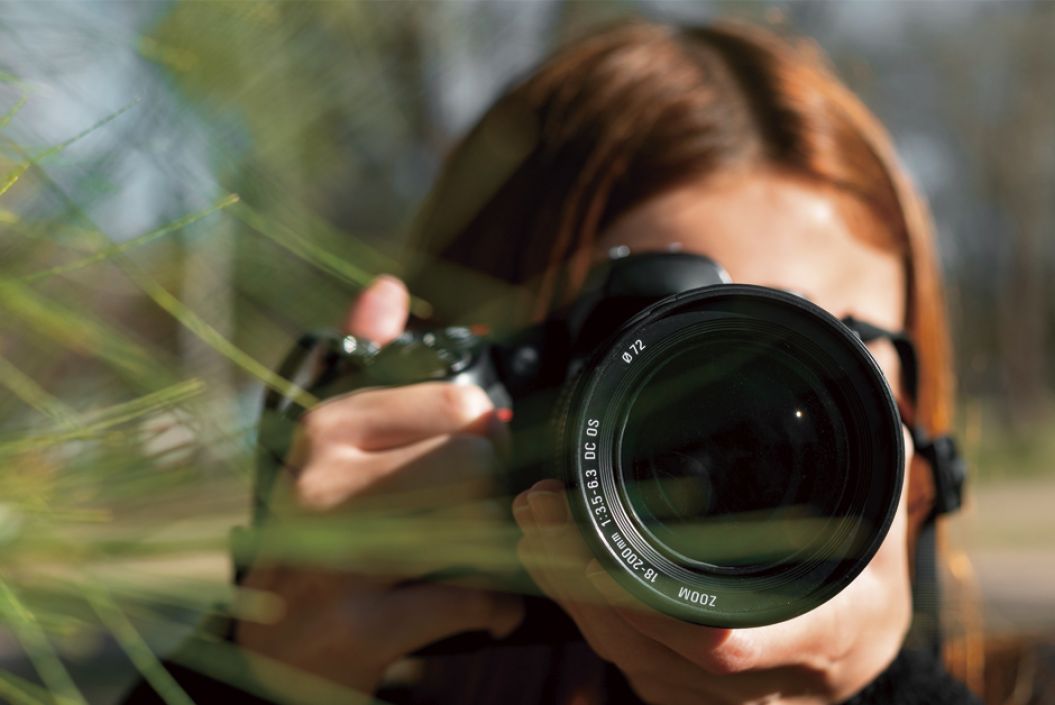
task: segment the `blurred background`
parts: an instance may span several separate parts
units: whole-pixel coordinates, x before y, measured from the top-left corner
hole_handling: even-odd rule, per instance
[[[1055,696],[1029,685],[1055,669],[1055,357],[1055,232],[1055,2],[678,2],[591,0],[413,2],[35,2],[0,2],[0,703],[112,703],[126,686],[229,596],[228,527],[245,522],[257,407],[273,367],[301,330],[334,324],[361,285],[380,272],[400,273],[401,239],[445,152],[505,85],[556,45],[594,25],[632,14],[685,22],[737,16],[817,41],[843,78],[888,127],[909,170],[929,200],[938,226],[958,359],[961,435],[972,471],[969,505],[947,534],[956,550],[948,568],[954,603],[970,605],[953,629],[987,636],[991,678],[1001,682],[991,702],[1050,703]],[[1034,644],[1025,657],[1000,660],[1024,640]]]

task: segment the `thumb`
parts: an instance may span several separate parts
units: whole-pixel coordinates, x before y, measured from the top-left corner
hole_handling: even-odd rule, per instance
[[[402,281],[392,275],[381,275],[373,280],[361,293],[346,315],[343,328],[346,333],[371,340],[379,345],[384,345],[400,335],[403,331],[407,321],[409,309],[409,294]]]

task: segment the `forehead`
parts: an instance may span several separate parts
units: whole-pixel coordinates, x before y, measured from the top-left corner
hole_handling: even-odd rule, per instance
[[[762,285],[800,293],[840,318],[849,315],[898,331],[904,324],[905,273],[901,253],[877,244],[890,239],[884,225],[864,206],[832,189],[800,179],[757,170],[712,180],[689,183],[666,192],[625,213],[601,234],[601,251],[624,244],[633,252],[664,250],[673,247],[710,256],[727,270],[734,282]]]

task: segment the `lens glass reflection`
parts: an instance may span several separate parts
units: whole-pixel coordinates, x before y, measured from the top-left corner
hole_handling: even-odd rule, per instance
[[[632,514],[662,550],[674,559],[733,569],[757,569],[793,562],[825,542],[829,522],[842,511],[848,490],[845,415],[836,406],[838,379],[799,351],[791,355],[787,341],[774,336],[709,335],[704,342],[679,346],[630,390],[619,456],[620,479]]]

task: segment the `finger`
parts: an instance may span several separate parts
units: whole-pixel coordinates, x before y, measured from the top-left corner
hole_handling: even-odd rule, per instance
[[[392,275],[381,275],[373,280],[361,293],[346,315],[343,327],[346,333],[365,338],[381,345],[387,344],[403,332],[409,314],[409,294],[403,282]]]
[[[557,603],[574,622],[591,649],[603,659],[617,664],[627,660],[626,651],[642,646],[633,634],[625,633],[626,628],[619,630],[618,620],[599,614],[596,605],[601,599],[599,595],[590,592],[587,584],[573,585],[567,578],[575,572],[572,567],[555,567],[562,559],[555,556],[536,528],[526,530],[524,538],[517,544],[517,555],[528,574],[542,593]]]
[[[370,578],[375,584],[386,585],[427,577],[431,580],[493,586],[504,582],[501,578],[517,567],[514,555],[516,536],[508,521],[489,516],[483,505],[472,508],[480,514],[475,517],[468,516],[470,508],[455,508],[463,516],[453,519],[431,513],[412,516],[390,516],[361,512],[292,517],[283,521],[280,542],[269,542],[261,552],[260,561],[284,566],[301,573],[317,572],[321,574],[352,575],[357,578]],[[485,574],[492,579],[476,579],[477,574]]]
[[[803,631],[789,630],[783,634],[766,634],[761,630],[739,630],[717,629],[688,624],[655,612],[628,594],[589,556],[589,550],[559,505],[546,507],[553,495],[529,492],[524,500],[514,504],[515,515],[525,535],[520,548],[521,559],[540,587],[566,610],[596,653],[619,666],[637,689],[652,688],[660,679],[671,695],[710,702],[740,702],[766,698],[783,690],[797,694],[817,692],[824,686],[821,667],[792,671],[787,665],[795,662],[796,649],[813,646]],[[589,585],[573,587],[576,575],[570,566],[578,563],[579,577]],[[531,511],[517,508],[523,501]],[[576,557],[569,562],[568,553]]]
[[[512,504],[514,517],[524,536],[517,547],[521,562],[541,590],[564,607],[570,615],[579,604],[599,601],[600,597],[582,578],[581,569],[589,559],[588,552],[578,536],[565,536],[567,515],[563,499],[554,490],[560,489],[560,484],[552,481],[543,481],[517,496]]]
[[[460,502],[484,499],[497,499],[501,491],[499,480],[500,463],[496,448],[489,439],[469,434],[455,434],[374,455],[388,468],[355,500],[365,504],[397,507],[408,510],[433,508]]]
[[[364,561],[372,570],[407,579],[424,578],[433,582],[491,587],[509,583],[508,578],[518,566],[515,556],[516,532],[505,517],[494,516],[489,513],[489,503],[476,503],[401,519],[395,531],[374,532],[380,534],[371,547],[369,560]]]
[[[378,646],[397,658],[409,654],[437,641],[461,633],[480,630],[489,632],[496,638],[503,638],[513,631],[522,621],[524,613],[522,600],[517,596],[448,585],[414,584],[391,591],[385,595],[378,614],[384,626],[385,644]]]
[[[479,386],[444,382],[428,382],[392,388],[369,389],[333,399],[314,408],[304,416],[299,429],[298,442],[311,449],[333,444],[347,444],[366,451],[379,451],[411,444],[440,435],[464,433],[502,437],[504,425],[493,412],[495,407],[487,395]]]
[[[734,630],[709,628],[684,623],[651,610],[628,594],[593,560],[583,572],[598,596],[594,599],[568,599],[564,588],[567,570],[558,579],[537,556],[555,550],[545,544],[539,531],[517,517],[527,527],[521,558],[544,590],[570,614],[595,652],[619,666],[631,679],[637,689],[662,677],[672,694],[699,693],[701,702],[743,702],[764,699],[777,692],[789,696],[824,692],[833,685],[830,681],[831,666],[838,661],[844,647],[832,648],[828,641],[837,639],[840,622],[855,623],[843,607],[826,613],[823,607],[789,622],[755,629]],[[889,660],[883,647],[876,662],[848,664],[875,676]],[[861,626],[865,633],[874,633],[877,625]],[[567,542],[573,537],[563,533],[555,539]],[[850,599],[848,606],[854,608],[858,600]],[[840,690],[840,698],[849,694]],[[586,594],[580,587],[575,593]]]
[[[802,666],[807,671],[819,674],[829,671],[832,664],[844,659],[863,634],[876,645],[884,641],[888,633],[893,633],[898,644],[903,634],[899,629],[890,630],[881,622],[888,618],[896,622],[903,621],[895,614],[887,615],[886,611],[867,608],[869,604],[881,603],[890,590],[884,588],[875,571],[866,570],[845,590],[827,603],[807,613],[781,623],[748,629],[715,629],[689,624],[648,609],[632,598],[598,566],[593,566],[588,574],[592,584],[616,609],[617,614],[641,633],[662,644],[712,674],[724,676],[751,673],[792,666]],[[884,655],[890,650],[884,646],[875,650]]]
[[[317,604],[326,599],[327,594],[337,592],[347,595],[358,594],[368,596],[372,593],[381,593],[388,585],[369,576],[351,575],[345,572],[314,565],[294,565],[287,563],[277,563],[261,560],[249,568],[238,587],[232,612],[242,620],[268,625],[289,617],[282,602],[303,605]],[[253,607],[264,608],[260,614],[247,614]]]
[[[608,609],[602,597],[585,578],[585,568],[592,559],[588,548],[570,520],[565,499],[556,491],[561,485],[552,481],[544,481],[537,484],[514,503],[515,516],[525,536],[519,547],[525,567],[546,594],[559,603],[577,622],[584,631],[604,632],[604,626],[615,623],[610,617],[599,618],[598,609]],[[598,644],[606,643],[604,639],[596,639]]]
[[[594,633],[611,630],[616,622],[601,605],[615,607],[626,623],[645,636],[695,662],[694,656],[705,654],[709,657],[719,645],[730,642],[731,630],[707,628],[688,624],[655,612],[625,592],[592,556],[579,535],[569,523],[566,503],[563,498],[552,493],[552,486],[539,483],[527,496],[537,528],[528,528],[524,533],[543,542],[548,541],[550,554],[560,549],[566,558],[560,563],[536,563],[535,567],[559,595],[559,599],[572,602],[568,609],[577,613]],[[714,659],[715,671],[726,672],[724,660],[739,668],[749,666],[750,643],[732,643]],[[668,630],[672,630],[679,637],[689,637],[693,648],[680,651],[666,639]],[[561,574],[555,574],[555,566],[565,566]]]
[[[650,609],[630,596],[598,565],[591,565],[587,574],[591,583],[622,619],[646,636],[669,647],[676,653],[714,675],[726,676],[759,671],[790,665],[822,666],[840,646],[833,649],[825,640],[833,639],[838,632],[835,616],[837,612],[830,603],[804,615],[774,625],[738,630],[706,627],[681,621]]]
[[[454,587],[419,584],[378,592],[355,591],[342,583],[330,583],[325,592],[300,594],[288,602],[291,611],[278,623],[271,625],[240,623],[238,631],[240,641],[263,653],[279,656],[290,664],[345,682],[361,684],[369,691],[388,664],[432,642],[466,631],[485,630],[500,638],[511,632],[522,620],[523,610],[519,599],[508,595]]]
[[[597,601],[599,595],[583,580],[582,569],[592,556],[571,521],[561,484],[554,480],[543,480],[517,497],[513,504],[514,516],[526,540],[526,567],[538,575],[539,587],[556,599],[578,602]]]
[[[391,517],[411,511],[432,508],[455,502],[498,497],[499,462],[497,451],[488,439],[468,434],[455,434],[436,437],[396,449],[374,453],[365,453],[355,448],[338,445],[325,447],[316,453],[297,479],[295,489],[298,506],[303,510],[314,513],[353,508],[364,515],[373,510],[379,515]]]
[[[613,607],[610,620],[624,623],[648,643],[667,649],[666,661],[679,667],[668,671],[661,663],[658,671],[671,694],[682,696],[687,692],[702,694],[704,701],[736,703],[766,701],[778,693],[788,698],[822,693],[827,685],[823,663],[812,664],[808,659],[796,660],[788,656],[797,649],[809,652],[810,644],[798,633],[788,632],[782,640],[771,634],[763,635],[764,629],[731,630],[688,624],[649,610],[627,593],[594,561],[587,569],[587,578]],[[654,690],[657,686],[654,677],[644,682]],[[645,676],[654,676],[657,671],[648,671]],[[800,662],[809,667],[798,668]],[[686,670],[685,663],[695,670]]]
[[[522,561],[541,589],[569,614],[592,649],[601,657],[617,665],[632,681],[637,689],[638,684],[650,681],[654,675],[659,675],[670,685],[681,692],[682,698],[695,687],[700,675],[693,666],[668,648],[647,638],[612,613],[612,609],[586,579],[586,567],[592,560],[588,549],[574,525],[569,521],[564,498],[551,491],[554,487],[548,480],[524,494],[523,507],[516,515],[526,534],[518,548]]]
[[[669,648],[674,652],[712,674],[725,675],[762,667],[757,655],[756,640],[744,637],[744,631],[709,627],[687,623],[652,610],[631,596],[595,561],[586,570],[587,579],[621,619],[645,636]]]
[[[514,555],[515,532],[504,510],[495,502],[500,490],[496,452],[487,439],[466,435],[436,438],[405,448],[348,459],[335,454],[318,458],[318,462],[305,468],[297,483],[298,502],[302,515],[307,510],[317,524],[320,514],[339,524],[329,540],[331,554],[358,572],[394,575],[404,580],[454,568],[459,573],[487,571],[506,573],[516,566]]]

